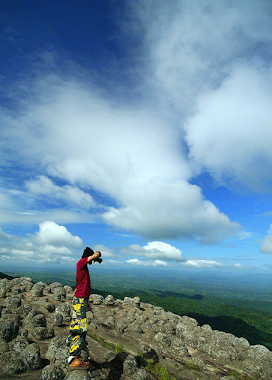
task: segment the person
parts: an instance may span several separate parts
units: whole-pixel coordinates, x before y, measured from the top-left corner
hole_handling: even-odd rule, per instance
[[[98,251],[94,252],[90,247],[86,247],[82,255],[82,258],[77,262],[76,271],[76,288],[72,305],[73,305],[72,318],[70,326],[69,335],[66,342],[70,345],[68,364],[68,369],[88,369],[89,364],[86,360],[88,359],[89,353],[86,340],[87,328],[87,323],[86,314],[89,302],[89,297],[91,293],[91,284],[89,272],[87,265],[97,261],[102,262],[101,256],[101,252]]]

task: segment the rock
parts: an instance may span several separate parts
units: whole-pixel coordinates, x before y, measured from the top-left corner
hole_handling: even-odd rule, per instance
[[[38,327],[46,327],[46,319],[44,315],[42,314],[38,314],[33,317],[33,318],[29,323],[31,324],[33,328]]]
[[[64,337],[62,338],[58,336],[53,337],[51,340],[46,354],[46,358],[50,361],[50,364],[56,364],[54,365],[61,367],[59,368],[66,369],[67,367],[67,362],[69,354],[69,349],[66,345],[66,338]]]
[[[157,353],[154,348],[150,347],[144,347],[143,350],[143,357],[147,360],[153,364],[155,364],[159,362],[159,358]]]
[[[71,318],[70,312],[70,308],[69,304],[65,303],[62,304],[56,307],[55,311],[56,315],[57,313],[62,315],[64,321],[69,321]]]
[[[30,292],[32,296],[37,297],[42,297],[43,293],[44,290],[47,285],[46,284],[42,282],[39,282],[35,284],[34,283],[33,287],[32,287]]]
[[[19,324],[16,320],[12,320],[0,318],[0,339],[1,337],[4,341],[9,342],[13,340],[18,334],[19,328]]]
[[[70,294],[74,295],[74,291],[72,287],[67,285],[66,285],[63,287],[66,293],[67,294],[65,295]]]
[[[0,338],[0,355],[8,351],[9,351],[9,346],[8,344],[4,339]]]
[[[98,305],[102,304],[104,299],[103,296],[96,294],[91,294],[89,298],[89,301],[93,303],[93,305]]]
[[[29,344],[26,337],[19,335],[21,336],[18,336],[12,341],[8,344],[9,350],[14,350],[14,351],[19,353],[25,349]]]
[[[55,287],[52,291],[54,295],[53,299],[54,298],[55,300],[57,295],[58,296],[65,298],[66,296],[66,292],[64,288],[62,287]]]
[[[49,285],[51,286],[49,286],[52,293],[55,293],[55,290],[58,288],[63,288],[63,285],[61,283],[57,282],[54,282]]]
[[[40,349],[38,345],[39,344],[33,343],[29,345],[21,352],[21,354],[20,355],[29,370],[33,370],[41,368],[41,362]]]
[[[49,302],[47,302],[44,304],[44,308],[51,313],[55,311],[55,307],[53,303]]]
[[[13,352],[6,352],[0,356],[1,364],[1,372],[7,375],[15,374],[27,371],[27,366],[26,364],[20,356],[18,356],[18,353]],[[4,379],[8,379],[8,377],[6,376],[2,378]]]
[[[154,338],[154,341],[159,344],[161,345],[170,347],[171,345],[171,341],[169,337],[165,334],[161,333],[157,333]]]
[[[144,369],[139,369],[132,375],[131,379],[136,380],[151,380],[151,378],[147,371]]]
[[[7,297],[5,301],[6,306],[7,308],[16,309],[21,306],[21,300],[20,298],[15,296],[10,296],[12,297]]]
[[[91,378],[88,372],[89,371],[83,370],[73,370],[75,371],[71,371],[71,373],[67,376],[65,380],[90,380]]]
[[[48,365],[42,369],[42,380],[62,380],[65,378],[65,374],[63,370],[60,368],[54,365]]]
[[[0,298],[5,298],[6,296],[6,287],[5,283],[0,283]]]
[[[63,315],[59,313],[55,313],[54,316],[53,322],[54,326],[62,326],[63,319]]]
[[[22,305],[16,310],[18,311],[21,318],[23,318],[27,316],[29,314],[32,309],[33,308],[29,305]]]
[[[131,298],[127,297],[124,298],[123,307],[131,307],[140,308],[140,298],[138,297]]]
[[[137,369],[138,369],[138,365],[136,360],[134,356],[130,355],[128,355],[123,364],[123,373],[127,376],[132,376]]]
[[[108,295],[104,300],[104,304],[107,306],[111,306],[115,305],[115,301],[113,296],[112,295]]]
[[[49,329],[46,327],[37,327],[33,329],[33,334],[37,339],[42,340],[50,339],[54,337],[54,331],[53,329]]]
[[[72,302],[74,297],[74,293],[69,293],[67,294],[66,295],[66,301],[70,303]]]

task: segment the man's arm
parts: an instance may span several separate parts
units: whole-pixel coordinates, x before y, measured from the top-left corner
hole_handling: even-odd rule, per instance
[[[101,256],[101,252],[100,251],[96,251],[93,255],[89,256],[87,260],[87,263],[91,264],[94,259]]]

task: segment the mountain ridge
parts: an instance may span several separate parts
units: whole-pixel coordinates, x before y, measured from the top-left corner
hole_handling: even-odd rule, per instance
[[[72,380],[77,378],[99,380],[123,380],[132,379],[136,380],[153,379],[200,380],[212,379],[219,380],[241,379],[245,380],[260,379],[267,380],[272,378],[272,353],[266,347],[259,345],[252,345],[244,338],[212,329],[208,324],[200,326],[197,320],[188,316],[180,316],[166,311],[161,307],[142,302],[139,297],[116,299],[111,295],[105,296],[94,294],[90,296],[91,310],[87,313],[88,325],[88,338],[91,369],[83,374],[69,373],[67,369],[68,348],[65,343],[68,333],[71,316],[71,302],[73,298],[73,288],[56,282],[49,284],[41,282],[34,283],[29,277],[11,278],[0,279],[0,308],[1,312],[0,327],[1,350],[0,355],[3,365],[3,373],[0,378],[12,380],[22,378],[27,374],[29,379],[37,379],[39,375],[43,380],[56,379]]]

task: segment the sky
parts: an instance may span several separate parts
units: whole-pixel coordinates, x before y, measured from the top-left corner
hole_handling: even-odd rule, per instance
[[[105,267],[145,267],[209,269],[248,272],[258,271],[268,273],[272,268],[272,2],[268,0],[176,0],[168,1],[129,0],[33,1],[5,0],[1,2],[0,18],[0,270],[19,266],[30,269],[51,266],[57,268],[73,268],[86,246],[101,251]]]

